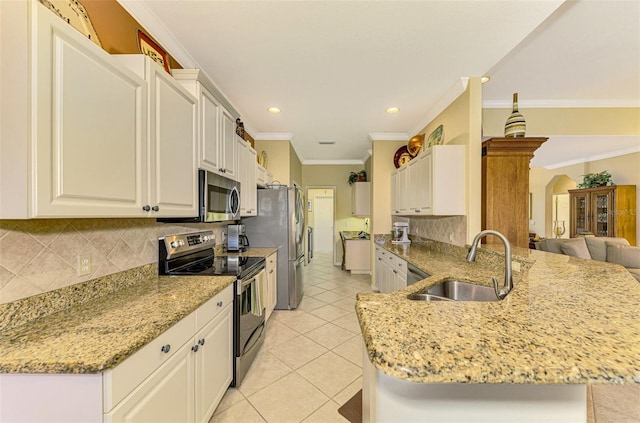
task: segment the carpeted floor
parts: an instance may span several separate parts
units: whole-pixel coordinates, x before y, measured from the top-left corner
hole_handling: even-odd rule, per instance
[[[360,390],[342,406],[337,410],[340,414],[352,423],[362,423],[362,390]]]

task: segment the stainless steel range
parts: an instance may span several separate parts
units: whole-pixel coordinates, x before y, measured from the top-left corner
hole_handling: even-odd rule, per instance
[[[159,239],[159,274],[176,276],[185,275],[215,276],[226,275],[236,276],[234,306],[234,375],[231,386],[239,386],[264,341],[265,325],[265,310],[261,288],[265,275],[265,259],[261,257],[214,256],[215,238],[212,231],[201,231],[192,233],[165,236]]]

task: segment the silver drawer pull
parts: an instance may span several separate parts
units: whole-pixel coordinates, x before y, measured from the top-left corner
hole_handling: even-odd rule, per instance
[[[204,337],[203,339],[198,340],[198,344],[202,346],[204,346],[205,342],[205,341]]]
[[[162,345],[161,350],[162,352],[167,353],[169,352],[171,347],[170,344],[167,344],[163,346]]]
[[[219,301],[218,303],[217,301],[217,307],[222,307],[223,303],[223,301]]]
[[[193,347],[192,345],[192,350],[193,352],[197,352],[199,347],[197,346],[199,345],[194,345]]]

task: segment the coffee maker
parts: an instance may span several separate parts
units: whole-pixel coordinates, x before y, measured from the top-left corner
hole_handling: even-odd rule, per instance
[[[411,242],[408,237],[409,227],[408,223],[404,222],[394,222],[391,233],[392,233],[392,244],[410,244]]]
[[[249,246],[249,241],[246,235],[246,230],[244,224],[227,224],[226,251],[231,252],[241,252],[245,251]]]

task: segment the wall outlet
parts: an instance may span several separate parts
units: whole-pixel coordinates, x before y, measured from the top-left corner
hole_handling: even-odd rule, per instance
[[[91,255],[89,254],[81,254],[83,255],[78,255],[78,276],[83,276],[88,275],[92,273],[92,268]]]
[[[454,239],[454,235],[453,232],[450,232],[449,235],[449,242],[453,243]]]
[[[521,270],[521,264],[519,263],[520,262],[514,261],[512,263],[512,270],[515,272],[520,272]]]

